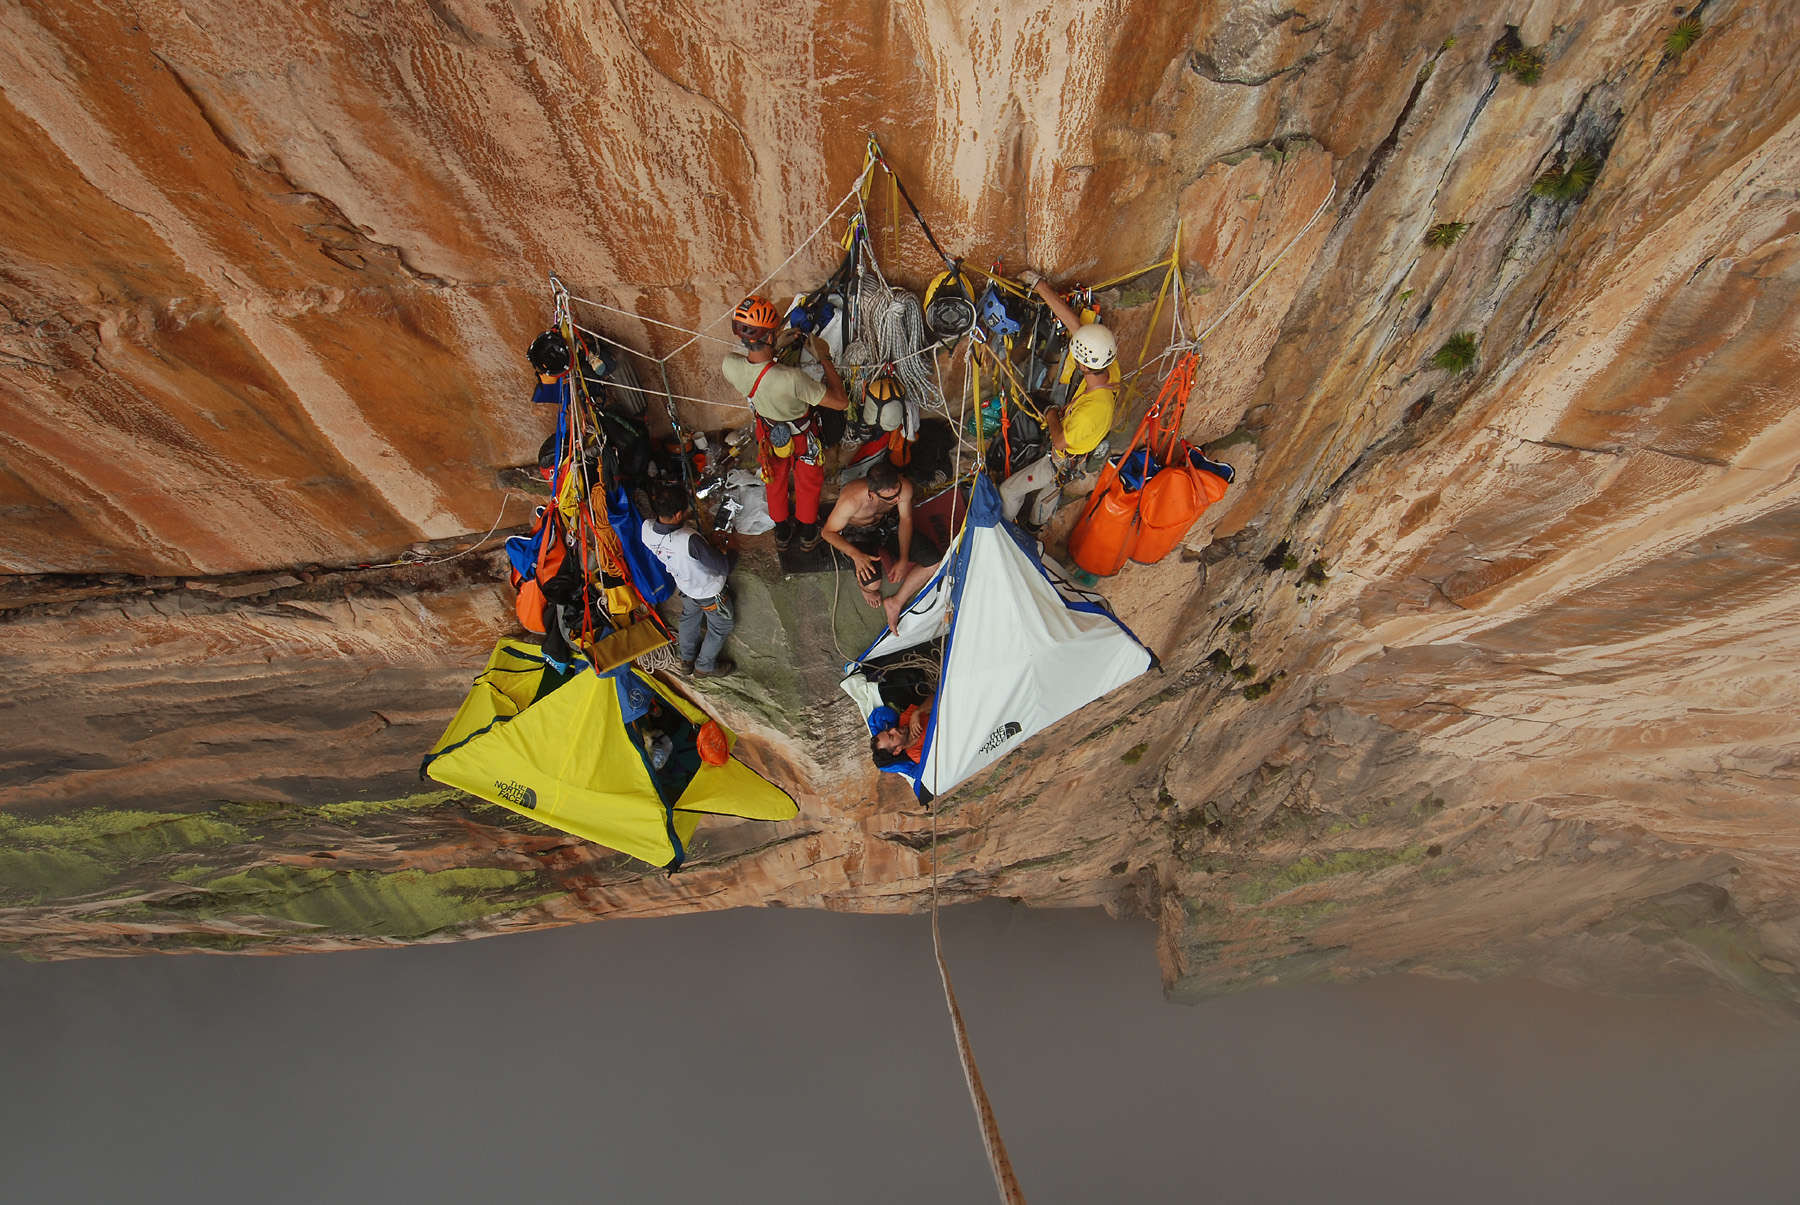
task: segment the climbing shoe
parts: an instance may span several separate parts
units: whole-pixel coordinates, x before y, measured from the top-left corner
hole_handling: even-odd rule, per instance
[[[819,524],[815,522],[810,524],[799,524],[799,549],[804,552],[809,552],[816,548],[820,540]]]
[[[777,521],[774,528],[775,544],[778,551],[786,551],[789,547],[793,536],[795,523],[790,519]]]
[[[719,677],[728,676],[734,674],[737,668],[734,662],[727,658],[719,657],[712,669],[695,669],[693,676],[698,678]]]

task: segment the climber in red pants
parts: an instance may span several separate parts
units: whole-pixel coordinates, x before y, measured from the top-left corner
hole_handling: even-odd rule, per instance
[[[750,296],[741,303],[733,317],[732,330],[744,345],[744,355],[728,354],[720,365],[723,376],[748,399],[757,416],[757,433],[770,517],[775,520],[776,548],[785,550],[798,529],[801,550],[810,552],[820,540],[818,506],[823,484],[823,444],[819,436],[818,408],[846,410],[848,397],[823,340],[814,336],[810,345],[823,370],[823,383],[799,369],[774,362],[774,340],[781,321],[775,307],[763,297]],[[790,513],[788,494],[790,476],[793,482],[794,504]]]

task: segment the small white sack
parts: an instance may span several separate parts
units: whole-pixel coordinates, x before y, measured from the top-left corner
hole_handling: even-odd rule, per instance
[[[733,522],[733,530],[742,535],[757,535],[772,530],[775,526],[768,509],[764,485],[758,473],[744,469],[734,469],[727,476],[725,484],[727,492],[739,503],[740,509]]]

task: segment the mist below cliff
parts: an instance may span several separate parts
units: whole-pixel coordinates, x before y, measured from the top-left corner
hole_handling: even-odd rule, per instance
[[[378,1199],[488,1201],[510,1196],[653,1201],[985,1201],[993,1198],[932,965],[927,919],[745,910],[587,925],[483,941],[301,958],[142,958],[0,965],[1,1164],[11,1199],[147,1201]],[[986,903],[945,913],[947,948],[982,1068],[1022,1181],[1033,1203],[1169,1200],[1607,1200],[1772,1199],[1800,1173],[1791,1124],[1800,1108],[1800,1031],[1754,1019],[1718,998],[1634,1001],[1585,996],[1519,980],[1474,984],[1401,977],[1271,989],[1182,1008],[1161,998],[1151,924]]]

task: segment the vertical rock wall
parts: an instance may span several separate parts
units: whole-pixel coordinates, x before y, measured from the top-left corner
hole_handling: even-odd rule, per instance
[[[782,262],[851,186],[873,130],[952,250],[1094,280],[1158,259],[1181,229],[1188,332],[1211,328],[1188,428],[1240,468],[1240,483],[1163,564],[1130,567],[1107,589],[1171,671],[1048,733],[1010,774],[953,796],[938,838],[954,891],[1145,908],[1160,914],[1171,986],[1192,994],[1268,979],[1422,965],[1463,973],[1598,966],[1645,983],[1682,966],[1776,999],[1793,996],[1800,834],[1794,815],[1796,620],[1795,211],[1800,192],[1800,17],[1784,8],[1705,0],[1699,41],[1671,54],[1672,7],[1598,0],[1328,2],[1304,11],[1254,4],[899,3],[866,7],[434,2],[423,6],[140,4],[128,18],[83,4],[13,6],[0,52],[5,329],[0,334],[0,566],[180,574],[378,557],[417,539],[485,529],[501,502],[493,471],[531,455],[546,421],[526,412],[520,348],[544,319],[544,272],[557,269],[614,334],[663,355],[711,319],[772,270],[775,291],[811,284],[834,257],[826,242]],[[877,794],[843,739],[766,731],[768,763],[818,771],[804,824],[762,851],[737,834],[707,879],[669,886],[604,873],[544,917],[759,901],[900,908],[917,899],[931,831]],[[704,341],[670,361],[688,420],[715,427],[729,414]],[[877,193],[869,201],[878,247],[914,283],[934,270],[929,249]],[[1167,338],[1141,282],[1111,298],[1128,361]],[[1540,52],[1535,83],[1491,64],[1499,44]],[[1444,368],[1433,357],[1466,333],[1474,361]],[[1580,185],[1540,196],[1533,183],[1575,167]],[[1450,221],[1467,228],[1445,247],[1426,234]]]

